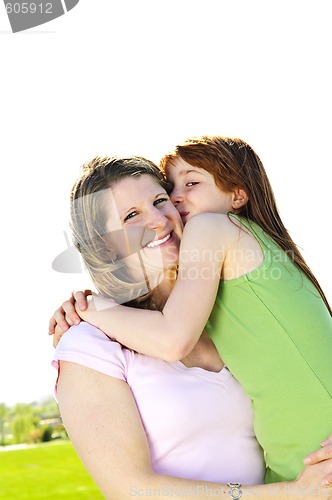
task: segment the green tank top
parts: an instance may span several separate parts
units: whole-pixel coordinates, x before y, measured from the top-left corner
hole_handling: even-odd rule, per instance
[[[260,243],[264,256],[264,261],[257,269],[236,279],[220,282],[217,298],[206,328],[226,365],[242,385],[252,401],[254,416],[254,427],[257,438],[264,451],[267,466],[266,483],[295,479],[303,468],[303,459],[305,455],[319,448],[319,443],[332,432],[332,322],[331,317],[319,293],[312,283],[295,265],[292,261],[260,227],[236,216]]]

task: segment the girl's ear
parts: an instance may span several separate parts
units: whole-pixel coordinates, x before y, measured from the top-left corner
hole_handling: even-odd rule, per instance
[[[249,200],[249,198],[246,192],[242,189],[237,189],[233,192],[232,203],[232,208],[236,210],[241,208],[246,205]]]

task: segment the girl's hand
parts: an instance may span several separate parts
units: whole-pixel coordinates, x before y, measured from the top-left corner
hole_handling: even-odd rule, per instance
[[[80,319],[95,326],[103,331],[104,331],[103,326],[102,328],[104,314],[107,314],[107,311],[115,306],[120,307],[113,299],[107,298],[95,293],[91,293],[91,296],[85,298],[85,304],[88,304],[83,312],[80,307],[78,302],[74,302],[74,306],[78,316],[79,314]],[[111,338],[113,338],[109,333],[105,333]],[[73,315],[70,316],[73,317]]]
[[[58,326],[60,325],[56,325],[54,329],[53,341],[53,345],[55,349],[56,348],[58,343],[60,340],[62,336],[65,332],[66,331],[62,330],[63,329]]]
[[[293,483],[289,483],[292,490],[294,484],[294,492],[296,496],[300,494],[303,498],[310,497],[313,499],[320,498],[332,499],[332,459],[328,459],[312,465],[306,466],[295,481]]]
[[[83,311],[87,308],[87,301],[86,297],[92,294],[91,290],[85,290],[83,291],[77,291],[72,293],[71,297],[67,300],[57,309],[52,317],[49,322],[49,335],[52,335],[61,331],[63,333],[71,326],[75,324],[79,324],[81,320],[78,312]],[[58,326],[60,330],[57,328]]]

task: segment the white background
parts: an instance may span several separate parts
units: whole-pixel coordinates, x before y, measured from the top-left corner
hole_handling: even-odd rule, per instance
[[[269,174],[283,219],[331,301],[332,295],[330,262],[331,146],[331,52],[330,1],[270,0],[83,0],[68,14],[42,26],[12,35],[4,6],[0,4],[0,35],[1,67],[0,87],[1,279],[0,400],[10,405],[19,402],[29,402],[52,393],[54,376],[50,363],[53,353],[52,343],[47,334],[49,316],[73,289],[90,286],[86,275],[60,274],[52,270],[52,260],[67,247],[63,232],[67,230],[69,190],[82,163],[96,154],[108,155],[125,153],[145,155],[156,161],[177,142],[191,135],[212,134],[239,136],[251,144],[260,156]]]

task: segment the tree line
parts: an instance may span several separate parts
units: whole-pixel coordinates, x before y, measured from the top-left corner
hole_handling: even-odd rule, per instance
[[[28,404],[26,403],[18,403],[11,407],[4,403],[0,403],[0,446],[25,443],[31,444],[48,441],[58,438],[66,438],[67,435],[62,423],[57,404],[52,396],[41,401]]]

